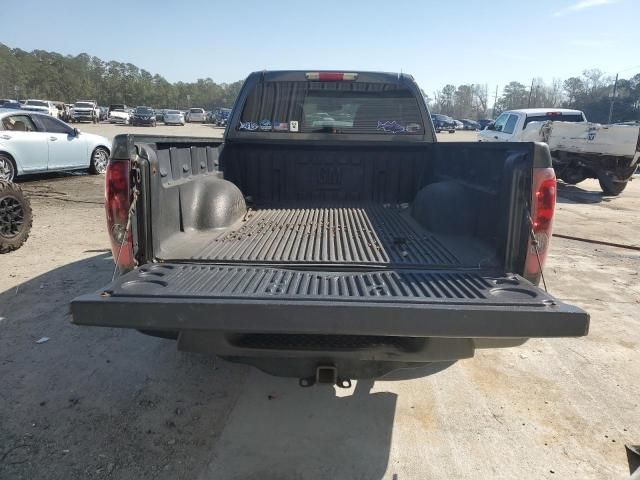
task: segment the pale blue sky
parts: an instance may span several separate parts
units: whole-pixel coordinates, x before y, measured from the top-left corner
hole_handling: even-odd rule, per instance
[[[447,83],[487,83],[490,92],[512,79],[528,84],[533,76],[541,76],[547,81],[579,74],[584,68],[599,68],[609,74],[621,71],[623,78],[640,72],[640,34],[638,28],[640,0],[562,0],[498,1],[442,0],[435,2],[406,0],[334,1],[267,1],[241,0],[232,2],[141,0],[80,1],[23,0],[3,2],[0,42],[27,50],[42,49],[71,54],[86,52],[104,59],[130,62],[173,81],[210,77],[219,83],[242,79],[251,71],[265,69],[316,69],[401,71],[413,74],[423,89],[430,94]]]

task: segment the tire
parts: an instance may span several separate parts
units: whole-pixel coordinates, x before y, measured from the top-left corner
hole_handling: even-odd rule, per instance
[[[29,235],[32,224],[32,212],[30,203],[23,193],[19,186],[11,182],[0,180],[0,254],[7,253],[17,249],[25,243]]]
[[[621,182],[615,182],[609,175],[603,175],[598,178],[600,186],[604,194],[608,196],[618,196],[626,187],[629,181]]]
[[[91,158],[89,172],[95,175],[103,174],[106,172],[106,168],[109,156],[109,153],[107,149],[103,147],[96,147],[92,153]]]
[[[457,131],[453,130],[449,130],[448,132],[449,134],[453,134]]]
[[[15,161],[8,155],[0,152],[0,181],[6,181],[11,182],[15,179],[17,172]]]
[[[575,168],[568,167],[561,171],[559,178],[569,185],[574,185],[579,183],[583,181],[587,178],[587,172],[583,168],[579,167]]]

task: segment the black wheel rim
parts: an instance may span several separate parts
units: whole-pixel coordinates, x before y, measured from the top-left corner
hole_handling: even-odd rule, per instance
[[[0,236],[7,238],[11,238],[17,236],[21,231],[24,221],[24,210],[20,201],[16,198],[12,196],[7,196],[0,198]]]

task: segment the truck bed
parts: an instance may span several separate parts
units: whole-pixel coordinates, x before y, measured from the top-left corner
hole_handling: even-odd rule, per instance
[[[211,261],[227,263],[332,264],[420,267],[474,267],[496,264],[492,251],[481,242],[468,237],[437,234],[422,227],[411,217],[409,204],[393,205],[365,204],[351,207],[301,206],[296,208],[275,206],[250,209],[243,218],[230,227],[213,231],[194,231],[179,235],[167,242],[163,260],[176,260]]]

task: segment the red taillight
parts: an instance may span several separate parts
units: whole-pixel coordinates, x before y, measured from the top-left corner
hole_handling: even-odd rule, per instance
[[[318,81],[355,81],[359,75],[356,73],[333,72],[307,72],[305,75],[307,80]]]
[[[113,257],[121,271],[130,269],[134,267],[133,246],[133,239],[130,226],[127,232],[127,226],[130,204],[130,166],[129,161],[112,160],[107,164],[105,192],[105,205],[107,220],[107,224]]]
[[[525,268],[525,277],[537,285],[540,278],[542,268],[546,259],[552,234],[553,220],[556,201],[557,186],[554,168],[533,168],[533,177],[532,206],[531,216],[532,224],[532,233],[529,240]]]

